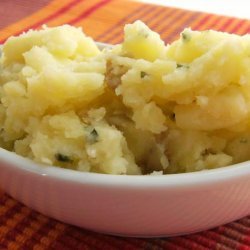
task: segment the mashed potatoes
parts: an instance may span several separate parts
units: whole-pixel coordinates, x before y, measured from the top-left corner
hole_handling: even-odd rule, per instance
[[[180,34],[180,39],[169,45],[165,45],[158,34],[152,31],[142,22],[138,21],[133,24],[125,25],[124,42],[111,49],[100,51],[92,39],[83,34],[81,30],[68,25],[52,28],[44,28],[39,31],[30,31],[18,37],[10,37],[3,46],[0,67],[0,146],[40,163],[83,171],[113,174],[161,174],[187,172],[215,168],[248,160],[250,159],[250,36],[238,36],[214,31],[199,32],[186,29]]]

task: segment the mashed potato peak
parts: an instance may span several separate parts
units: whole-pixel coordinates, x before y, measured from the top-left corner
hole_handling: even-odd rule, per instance
[[[38,31],[30,31],[17,37],[10,37],[3,46],[0,64],[0,145],[4,148],[44,164],[83,171],[113,174],[160,174],[188,172],[221,167],[250,159],[250,35],[240,36],[214,31],[193,31],[186,28],[180,35],[180,39],[166,46],[158,34],[152,31],[140,21],[125,26],[123,43],[112,48],[100,51],[92,39],[84,34],[81,29],[66,25],[53,28],[44,27]]]

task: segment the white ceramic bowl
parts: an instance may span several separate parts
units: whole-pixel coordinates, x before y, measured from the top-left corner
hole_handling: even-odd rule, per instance
[[[110,234],[134,236],[164,236],[185,234],[211,228],[240,218],[250,213],[250,163],[247,162],[228,167],[212,170],[193,173],[168,175],[164,176],[120,176],[89,173],[85,173],[54,167],[48,167],[42,166],[8,151],[0,149],[0,187],[13,197],[28,206],[46,215],[64,222],[92,230]]]
[[[185,234],[205,230],[240,218],[250,214],[250,162],[243,163],[228,167],[212,170],[193,173],[161,176],[120,176],[89,173],[85,173],[54,167],[43,166],[0,148],[0,188],[13,197],[28,206],[46,215],[64,222],[92,230],[110,234],[132,236],[165,236]],[[99,48],[109,47],[109,45],[98,43]]]

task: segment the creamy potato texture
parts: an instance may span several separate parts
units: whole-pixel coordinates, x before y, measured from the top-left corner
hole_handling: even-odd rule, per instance
[[[40,163],[83,171],[113,174],[162,174],[188,172],[215,168],[250,160],[250,35],[240,36],[210,30],[201,32],[185,29],[178,40],[166,46],[158,34],[152,31],[143,22],[137,21],[135,23],[126,25],[124,31],[124,42],[109,49],[100,51],[91,38],[86,36],[80,29],[68,25],[52,28],[45,27],[38,31],[30,31],[17,37],[10,37],[3,46],[0,67],[0,95],[1,99],[0,110],[0,145],[4,148]]]

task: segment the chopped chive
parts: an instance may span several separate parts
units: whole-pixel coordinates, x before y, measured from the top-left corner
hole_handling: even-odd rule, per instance
[[[170,120],[175,121],[175,113],[171,113],[169,116]]]
[[[189,67],[189,65],[177,63],[177,68],[184,68],[188,69]]]
[[[143,71],[142,70],[140,74],[141,78],[145,78],[143,77],[147,76],[147,73]]]
[[[69,156],[61,154],[62,153],[57,153],[55,156],[56,160],[60,161],[61,162],[71,162],[72,161]]]
[[[98,139],[99,135],[96,129],[94,129],[96,128],[92,129],[90,133],[87,137],[88,142],[92,144],[98,142]]]
[[[192,37],[188,34],[184,32],[182,33],[181,34],[182,40],[185,42],[189,41],[191,38]]]

